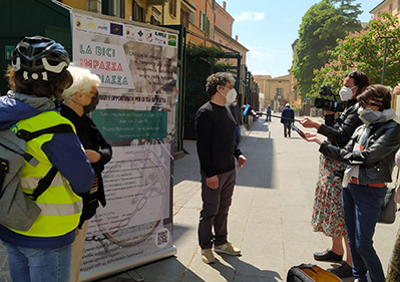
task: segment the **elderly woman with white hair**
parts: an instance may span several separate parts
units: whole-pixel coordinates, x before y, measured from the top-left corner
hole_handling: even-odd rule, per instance
[[[99,99],[97,87],[100,85],[100,80],[97,75],[93,74],[87,69],[70,66],[68,69],[72,76],[74,81],[71,87],[64,91],[62,95],[64,102],[61,107],[61,115],[70,120],[74,125],[78,136],[84,148],[88,159],[91,163],[96,175],[92,188],[88,193],[80,195],[83,201],[83,209],[78,228],[76,234],[76,238],[72,246],[72,277],[71,281],[79,281],[79,273],[85,239],[88,226],[88,220],[95,215],[99,202],[105,207],[106,201],[101,173],[104,169],[104,165],[110,161],[112,154],[111,146],[107,143],[88,114],[94,110],[98,103]]]

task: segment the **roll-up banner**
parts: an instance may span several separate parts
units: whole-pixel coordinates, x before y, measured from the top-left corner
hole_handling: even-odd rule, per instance
[[[140,26],[131,21],[126,21],[73,10],[71,16],[74,65],[87,68],[100,77],[101,83],[99,90],[100,103],[92,114],[93,120],[104,137],[113,147],[113,157],[102,172],[107,205],[103,207],[99,207],[95,216],[90,220],[81,264],[80,281],[90,281],[166,257],[177,253],[172,241],[172,186],[173,156],[175,125],[177,74],[177,49],[178,35],[175,31],[148,25],[148,27]]]

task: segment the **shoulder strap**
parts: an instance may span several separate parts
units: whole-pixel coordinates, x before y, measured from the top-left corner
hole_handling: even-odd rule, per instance
[[[9,171],[9,164],[7,160],[3,159],[0,158],[0,190],[2,190],[3,186],[3,185],[5,178],[5,173]],[[0,193],[0,197],[3,192],[4,191],[2,191]]]
[[[61,124],[33,132],[29,132],[27,131],[22,129],[17,131],[16,135],[27,142],[44,134],[55,133],[72,133],[74,132],[71,126],[67,124]]]
[[[51,168],[45,176],[39,182],[37,187],[29,197],[35,201],[36,201],[38,197],[44,193],[51,184],[58,171],[53,165]]]
[[[74,133],[74,132],[71,126],[67,124],[61,124],[33,132],[32,133],[22,129],[18,131],[16,135],[27,142],[44,134],[55,133]],[[44,193],[51,184],[58,171],[53,165],[48,172],[39,182],[37,187],[31,195],[29,195],[35,202],[38,197]],[[34,157],[28,155],[32,158]]]

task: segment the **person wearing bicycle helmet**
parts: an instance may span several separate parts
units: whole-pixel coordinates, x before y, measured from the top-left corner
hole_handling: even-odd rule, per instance
[[[47,133],[26,143],[27,151],[39,162],[35,167],[26,161],[21,175],[21,185],[25,193],[32,193],[37,187],[40,180],[47,176],[49,172],[55,169],[55,175],[49,186],[35,201],[42,211],[28,231],[11,229],[0,224],[0,238],[7,249],[11,277],[13,282],[33,282],[46,281],[69,282],[71,275],[71,245],[75,238],[75,230],[78,225],[82,206],[82,199],[77,195],[88,192],[91,188],[94,180],[94,171],[83,150],[75,131],[74,125],[67,119],[58,114],[53,100],[60,99],[62,91],[72,85],[73,79],[67,69],[69,62],[68,54],[62,45],[48,38],[37,36],[33,37],[25,37],[16,47],[13,53],[13,59],[7,73],[11,90],[4,96],[0,98],[0,130],[14,128],[23,129],[30,132],[62,125],[70,130],[61,133],[53,132]]]

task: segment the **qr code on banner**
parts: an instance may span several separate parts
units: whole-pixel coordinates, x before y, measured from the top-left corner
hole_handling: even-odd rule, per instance
[[[162,248],[169,244],[170,238],[170,233],[168,229],[164,228],[158,230],[156,237],[156,243],[157,247]]]

